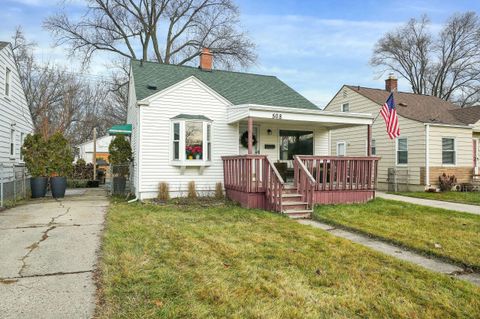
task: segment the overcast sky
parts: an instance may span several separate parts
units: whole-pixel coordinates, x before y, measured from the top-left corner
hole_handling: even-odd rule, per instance
[[[468,11],[480,12],[480,1],[447,0],[425,1],[376,1],[266,0],[237,0],[241,13],[242,24],[257,45],[259,59],[257,65],[251,67],[247,71],[264,74],[275,75],[321,107],[325,105],[343,83],[383,88],[383,77],[368,64],[374,44],[384,32],[391,30],[406,22],[409,18],[427,14],[436,28],[443,23],[452,13]],[[42,20],[64,6],[72,16],[83,12],[83,4],[81,0],[1,0],[0,19],[0,40],[9,40],[16,26],[22,25],[28,38],[38,43],[37,56],[43,61],[53,61],[75,67],[74,61],[68,61],[63,49],[52,47],[53,40],[47,32],[42,29]],[[105,74],[105,63],[109,56],[99,56],[88,71],[89,74]],[[409,86],[400,79],[400,88],[408,92]]]

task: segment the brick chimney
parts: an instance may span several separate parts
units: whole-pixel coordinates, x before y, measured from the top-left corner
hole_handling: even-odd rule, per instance
[[[213,62],[213,55],[210,50],[209,48],[203,48],[200,54],[200,69],[206,71],[210,71],[212,70]]]
[[[397,92],[398,88],[398,80],[393,73],[390,73],[388,78],[385,81],[385,90],[389,92]]]

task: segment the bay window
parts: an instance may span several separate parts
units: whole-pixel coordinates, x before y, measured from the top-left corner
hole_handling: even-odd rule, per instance
[[[179,115],[172,119],[172,132],[171,136],[172,160],[172,164],[176,165],[187,166],[204,165],[211,161],[212,155],[212,143],[211,120],[201,115]]]

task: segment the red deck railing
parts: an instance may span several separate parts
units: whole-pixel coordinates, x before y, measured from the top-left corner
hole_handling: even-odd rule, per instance
[[[295,157],[298,161],[302,162],[315,181],[315,189],[319,191],[334,191],[357,190],[372,190],[376,189],[377,178],[378,174],[378,165],[379,157],[341,157],[319,156],[309,156],[301,155]],[[296,186],[302,183],[302,174],[299,168],[294,171],[294,180]]]
[[[234,190],[249,193],[265,193],[267,209],[281,211],[282,207],[282,199],[281,195],[284,188],[284,182],[274,165],[265,155],[240,155],[236,156],[222,156],[224,171],[224,185],[226,190]]]
[[[310,172],[302,161],[298,156],[294,156],[294,160],[293,164],[294,168],[294,184],[297,188],[298,193],[302,195],[302,200],[308,203],[308,208],[313,208],[313,198],[314,192],[316,188],[316,182]]]

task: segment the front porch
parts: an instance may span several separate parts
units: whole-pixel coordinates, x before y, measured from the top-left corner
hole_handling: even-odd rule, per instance
[[[230,108],[228,112],[228,124],[237,125],[240,138],[239,155],[223,156],[224,185],[227,197],[238,202],[244,207],[265,209],[285,213],[292,217],[299,218],[310,217],[314,204],[327,204],[364,202],[374,198],[377,178],[378,157],[371,157],[371,115],[342,112],[327,112],[320,110],[311,110],[254,105],[244,105]],[[331,156],[330,129],[360,126],[364,126],[367,132],[366,153],[364,157],[346,157],[345,148],[336,148],[337,156]],[[283,167],[282,175],[278,170]]]
[[[227,197],[239,203],[244,207],[270,210],[284,213],[295,218],[309,218],[315,204],[328,204],[365,202],[374,198],[377,179],[378,157],[346,157],[324,156],[306,156],[296,155],[293,160],[294,172],[294,178],[292,183],[286,183],[280,175],[271,160],[265,155],[223,156],[224,170],[224,183]]]

